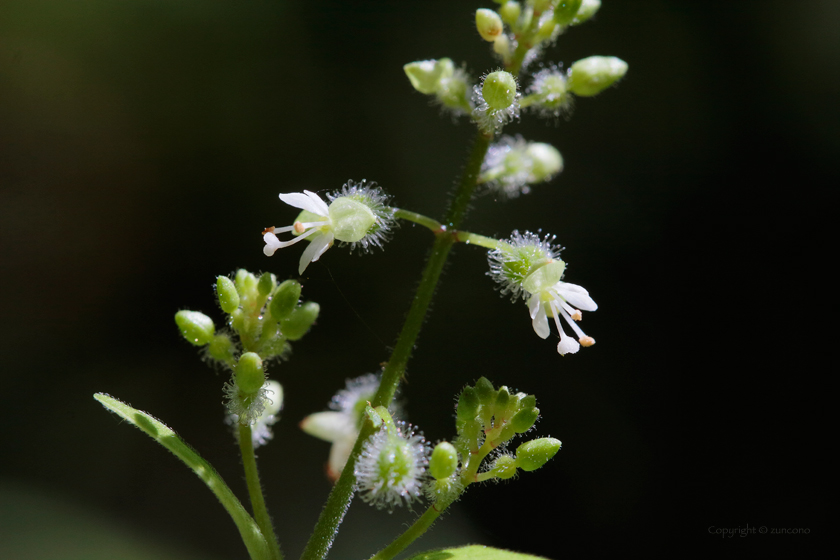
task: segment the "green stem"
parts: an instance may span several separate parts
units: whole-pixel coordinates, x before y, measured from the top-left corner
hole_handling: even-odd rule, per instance
[[[395,217],[398,218],[407,220],[421,225],[429,229],[433,232],[438,232],[441,230],[442,224],[435,220],[421,214],[398,208],[392,208]]]
[[[250,425],[239,425],[239,443],[246,480],[254,517],[257,524],[265,537],[273,557],[279,560],[284,559],[279,546],[265,502],[259,478],[252,438],[252,431]]]
[[[475,188],[482,164],[492,138],[478,132],[457,189],[446,214],[443,227],[436,234],[436,238],[424,269],[419,286],[391,356],[383,372],[379,389],[371,402],[372,406],[389,406],[402,377],[422,326],[443,268],[455,239],[449,232],[457,230],[466,214]],[[331,493],[302,555],[301,560],[319,560],[325,558],[352,497],[355,482],[354,467],[364,442],[374,431],[366,421],[339,479]]]
[[[455,236],[458,241],[468,244],[477,245],[489,249],[496,249],[500,247],[503,242],[496,239],[471,233],[463,230],[458,230]]]
[[[431,527],[434,522],[446,508],[448,504],[437,503],[426,510],[421,517],[402,534],[386,547],[374,555],[370,560],[390,560],[405,549],[415,540]]]

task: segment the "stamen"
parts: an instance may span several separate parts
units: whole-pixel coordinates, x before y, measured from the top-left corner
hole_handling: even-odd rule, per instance
[[[298,242],[307,237],[317,232],[317,229],[311,229],[289,241],[281,241],[278,246],[281,248],[287,247]]]
[[[562,328],[561,324],[559,320],[557,306],[557,302],[552,299],[549,303],[552,313],[557,329],[560,334],[561,338],[566,337],[565,333]]]
[[[577,335],[579,339],[588,338],[567,313],[561,308],[559,311],[566,321],[571,327]]]
[[[305,230],[305,228],[301,221],[297,221],[293,224],[293,228],[295,232],[299,234],[303,233]]]
[[[273,233],[275,232],[275,228],[274,226],[270,226],[270,227],[265,228],[262,233],[262,235],[266,234],[267,233]]]
[[[595,339],[591,337],[587,336],[585,336],[581,338],[580,337],[579,342],[582,346],[587,347],[591,346],[595,344]]]

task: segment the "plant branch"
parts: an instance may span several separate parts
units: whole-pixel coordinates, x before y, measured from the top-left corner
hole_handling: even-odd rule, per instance
[[[265,537],[273,557],[279,560],[284,559],[279,546],[265,502],[259,478],[252,438],[252,431],[250,425],[239,425],[239,442],[245,476],[255,521]]]

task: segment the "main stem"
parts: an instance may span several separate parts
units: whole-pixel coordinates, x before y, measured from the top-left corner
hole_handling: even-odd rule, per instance
[[[405,372],[408,361],[422,326],[442,271],[452,246],[456,240],[457,229],[466,215],[491,138],[478,131],[473,144],[467,163],[450,204],[441,228],[436,234],[436,238],[422,274],[421,281],[391,356],[383,372],[379,388],[372,401],[371,405],[388,407]],[[340,477],[331,493],[302,555],[300,560],[320,560],[325,558],[351,500],[355,484],[354,466],[363,444],[372,433],[372,429],[366,422]]]
[[[282,560],[283,556],[280,550],[277,538],[274,532],[271,520],[267,510],[259,478],[252,438],[252,431],[250,425],[239,425],[239,443],[246,480],[255,521],[265,537],[269,548],[274,558],[278,560]]]

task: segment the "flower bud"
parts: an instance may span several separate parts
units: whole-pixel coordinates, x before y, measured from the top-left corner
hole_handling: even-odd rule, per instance
[[[559,451],[561,444],[559,440],[552,438],[541,438],[521,444],[517,449],[516,456],[519,467],[526,471],[533,471],[541,467],[546,463]]]
[[[303,337],[318,317],[320,308],[318,304],[314,302],[307,302],[300,307],[294,309],[286,318],[281,320],[280,324],[283,335],[289,340],[293,341],[298,340]]]
[[[491,382],[486,377],[482,377],[475,383],[475,390],[479,401],[483,404],[491,404],[496,397],[496,391]]]
[[[568,90],[579,96],[594,96],[609,87],[624,76],[628,69],[627,63],[616,57],[593,56],[577,61],[571,66],[567,83]]]
[[[257,288],[259,294],[264,297],[269,295],[272,292],[276,285],[276,278],[273,274],[265,272],[261,275],[258,281]]]
[[[235,382],[241,393],[248,395],[254,394],[258,392],[265,382],[265,374],[262,360],[257,353],[247,352],[241,355],[235,369]]]
[[[297,305],[300,298],[301,290],[301,284],[294,280],[287,280],[280,284],[272,296],[269,306],[272,317],[276,320],[280,320],[286,318],[293,312]]]
[[[429,469],[431,476],[437,480],[445,479],[451,476],[456,472],[458,465],[458,455],[454,446],[450,443],[444,441],[438,444],[433,450],[429,464]]]
[[[254,291],[257,285],[257,278],[251,273],[244,269],[239,269],[236,274],[234,282],[238,292],[242,296]]]
[[[404,70],[413,87],[421,93],[429,95],[436,93],[440,87],[441,80],[451,77],[454,73],[454,65],[451,59],[447,58],[436,60],[429,60],[412,62],[403,66]]]
[[[228,363],[233,362],[235,347],[229,335],[225,334],[216,334],[210,342],[207,348],[207,355],[212,359]]]
[[[507,1],[500,8],[499,13],[502,20],[505,23],[512,26],[517,22],[521,13],[521,4],[516,1]]]
[[[333,227],[333,232],[337,240],[347,242],[357,242],[366,236],[368,232],[376,222],[376,216],[368,206],[357,200],[347,197],[338,197],[329,205],[329,212]]]
[[[476,27],[480,35],[485,41],[492,42],[502,34],[503,30],[503,24],[499,14],[492,10],[483,8],[477,10],[475,15]]]
[[[548,143],[530,143],[526,150],[526,154],[530,156],[532,165],[531,170],[531,182],[536,183],[546,181],[562,171],[563,167],[563,160],[559,151]]]
[[[187,310],[183,310],[176,313],[175,318],[176,323],[183,337],[191,343],[197,346],[203,346],[209,344],[215,332],[215,327],[211,318],[202,313]]]
[[[561,0],[554,9],[553,16],[554,21],[558,24],[564,26],[571,24],[581,8],[582,0]]]
[[[521,410],[515,414],[511,420],[510,425],[516,433],[526,433],[534,424],[539,415],[539,409],[535,408],[527,408]]]
[[[479,400],[475,389],[469,386],[464,388],[459,398],[456,415],[456,425],[460,426],[465,423],[474,420],[478,414]]]
[[[502,386],[498,391],[495,401],[495,409],[498,411],[504,410],[507,406],[510,400],[511,396],[509,391],[506,386]]]
[[[471,111],[472,107],[468,98],[470,87],[469,78],[463,69],[456,69],[451,76],[442,78],[440,82],[440,86],[436,93],[437,99],[443,106],[457,114]]]
[[[510,73],[503,71],[497,71],[491,73],[486,76],[482,89],[482,93],[485,101],[490,108],[496,110],[500,110],[508,108],[513,103],[516,98],[517,88],[515,79]]]
[[[234,282],[225,276],[218,276],[216,286],[217,296],[220,306],[224,312],[230,314],[238,308],[240,300],[239,295],[234,284]]]
[[[571,24],[572,25],[578,25],[585,22],[595,15],[595,13],[601,8],[601,0],[583,0],[582,4]]]
[[[509,455],[502,455],[496,459],[491,470],[496,477],[503,480],[510,479],[516,475],[517,467],[517,459]]]

